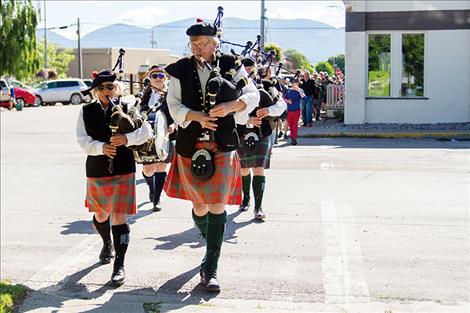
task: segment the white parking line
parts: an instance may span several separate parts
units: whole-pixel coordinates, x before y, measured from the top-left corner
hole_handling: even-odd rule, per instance
[[[325,291],[325,304],[370,303],[370,299],[368,287],[364,276],[363,267],[362,254],[359,246],[357,243],[356,228],[352,211],[350,207],[346,205],[338,207],[331,201],[321,202],[322,233],[323,232],[325,246],[322,264],[323,278],[323,283]]]
[[[70,274],[71,270],[84,265],[88,265],[98,258],[96,253],[91,253],[92,250],[99,251],[98,245],[102,242],[101,241],[98,236],[88,236],[72,247],[53,262],[43,267],[29,278],[24,284],[35,290],[43,289],[49,286],[53,286],[63,279],[65,277]]]

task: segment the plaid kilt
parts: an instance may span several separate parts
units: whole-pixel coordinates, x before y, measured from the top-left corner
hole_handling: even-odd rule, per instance
[[[262,167],[265,169],[270,169],[270,160],[272,148],[272,144],[269,136],[260,139],[259,146],[258,150],[257,150],[256,154],[251,151],[247,149],[241,144],[237,151],[240,157],[241,167],[244,168],[251,168]]]
[[[193,201],[193,203],[238,205],[241,204],[241,174],[239,157],[236,151],[223,153],[219,152],[215,152],[215,172],[211,178],[207,180],[198,180],[193,177],[191,173],[191,159],[183,157],[179,154],[175,153],[164,187],[166,194],[170,197]]]
[[[95,212],[99,211],[107,213],[118,213],[131,215],[136,214],[136,198],[135,173],[129,174],[95,178],[87,177],[87,191],[85,203],[85,206],[88,207],[89,212]]]

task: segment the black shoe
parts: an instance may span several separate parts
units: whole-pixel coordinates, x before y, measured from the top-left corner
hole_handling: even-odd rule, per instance
[[[239,211],[242,212],[243,212],[247,211],[250,205],[249,200],[249,198],[246,202],[245,200],[245,198],[242,202],[242,203],[239,207]]]
[[[200,274],[201,278],[201,284],[205,287],[206,291],[211,292],[220,292],[221,289],[216,277],[216,272],[214,271],[207,271],[201,270]]]
[[[159,200],[157,204],[153,206],[153,212],[158,212],[162,210],[162,206],[160,201]]]
[[[257,210],[256,209],[254,213],[254,217],[256,220],[260,220],[260,221],[265,219],[266,217],[266,216],[262,209],[261,208]]]
[[[296,139],[292,139],[291,141],[291,145],[297,145],[297,140]]]
[[[112,274],[111,278],[111,282],[110,282],[112,286],[118,287],[124,284],[125,280],[125,274],[124,267],[120,266],[116,268],[115,268]]]
[[[110,242],[106,244],[103,244],[103,246],[100,253],[99,258],[101,264],[108,264],[110,263],[112,258],[113,258],[112,247],[112,243]]]

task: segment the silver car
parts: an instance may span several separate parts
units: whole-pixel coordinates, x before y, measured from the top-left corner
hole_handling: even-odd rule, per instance
[[[80,92],[88,88],[86,84],[80,79],[63,79],[61,80],[47,81],[42,83],[36,87],[33,91],[36,96],[36,104],[39,105],[55,105],[56,102],[60,102],[66,105],[70,104],[77,105],[82,103],[84,97]]]

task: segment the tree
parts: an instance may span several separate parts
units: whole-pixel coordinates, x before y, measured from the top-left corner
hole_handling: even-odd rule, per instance
[[[343,54],[338,54],[338,55],[330,57],[328,60],[328,63],[333,66],[334,70],[336,68],[339,68],[344,74],[345,72],[345,55]]]
[[[66,78],[69,64],[75,57],[73,53],[73,49],[69,48],[63,48],[56,44],[48,43],[47,46],[48,68],[48,79],[61,78]],[[38,78],[44,75],[44,68],[45,64],[43,59],[41,59],[39,66],[41,69],[37,74]],[[38,53],[44,53],[44,41],[42,40],[37,43],[37,49]]]
[[[275,62],[278,62],[282,59],[283,55],[282,50],[280,46],[274,43],[266,43],[264,46],[264,51],[267,52],[273,50],[276,52],[275,59],[274,57]]]
[[[22,79],[30,76],[37,71],[39,64],[39,57],[36,48],[36,27],[38,23],[38,12],[34,7],[31,0],[0,0],[0,75],[12,75],[19,79]]]
[[[313,72],[314,70],[312,66],[310,64],[308,60],[302,53],[295,49],[286,49],[284,53],[286,57],[292,64],[295,69],[302,69],[310,71],[308,72]]]
[[[319,72],[324,72],[328,73],[329,76],[333,76],[334,75],[334,71],[333,67],[329,63],[325,61],[320,61],[322,62],[318,62],[315,66],[316,71]]]

